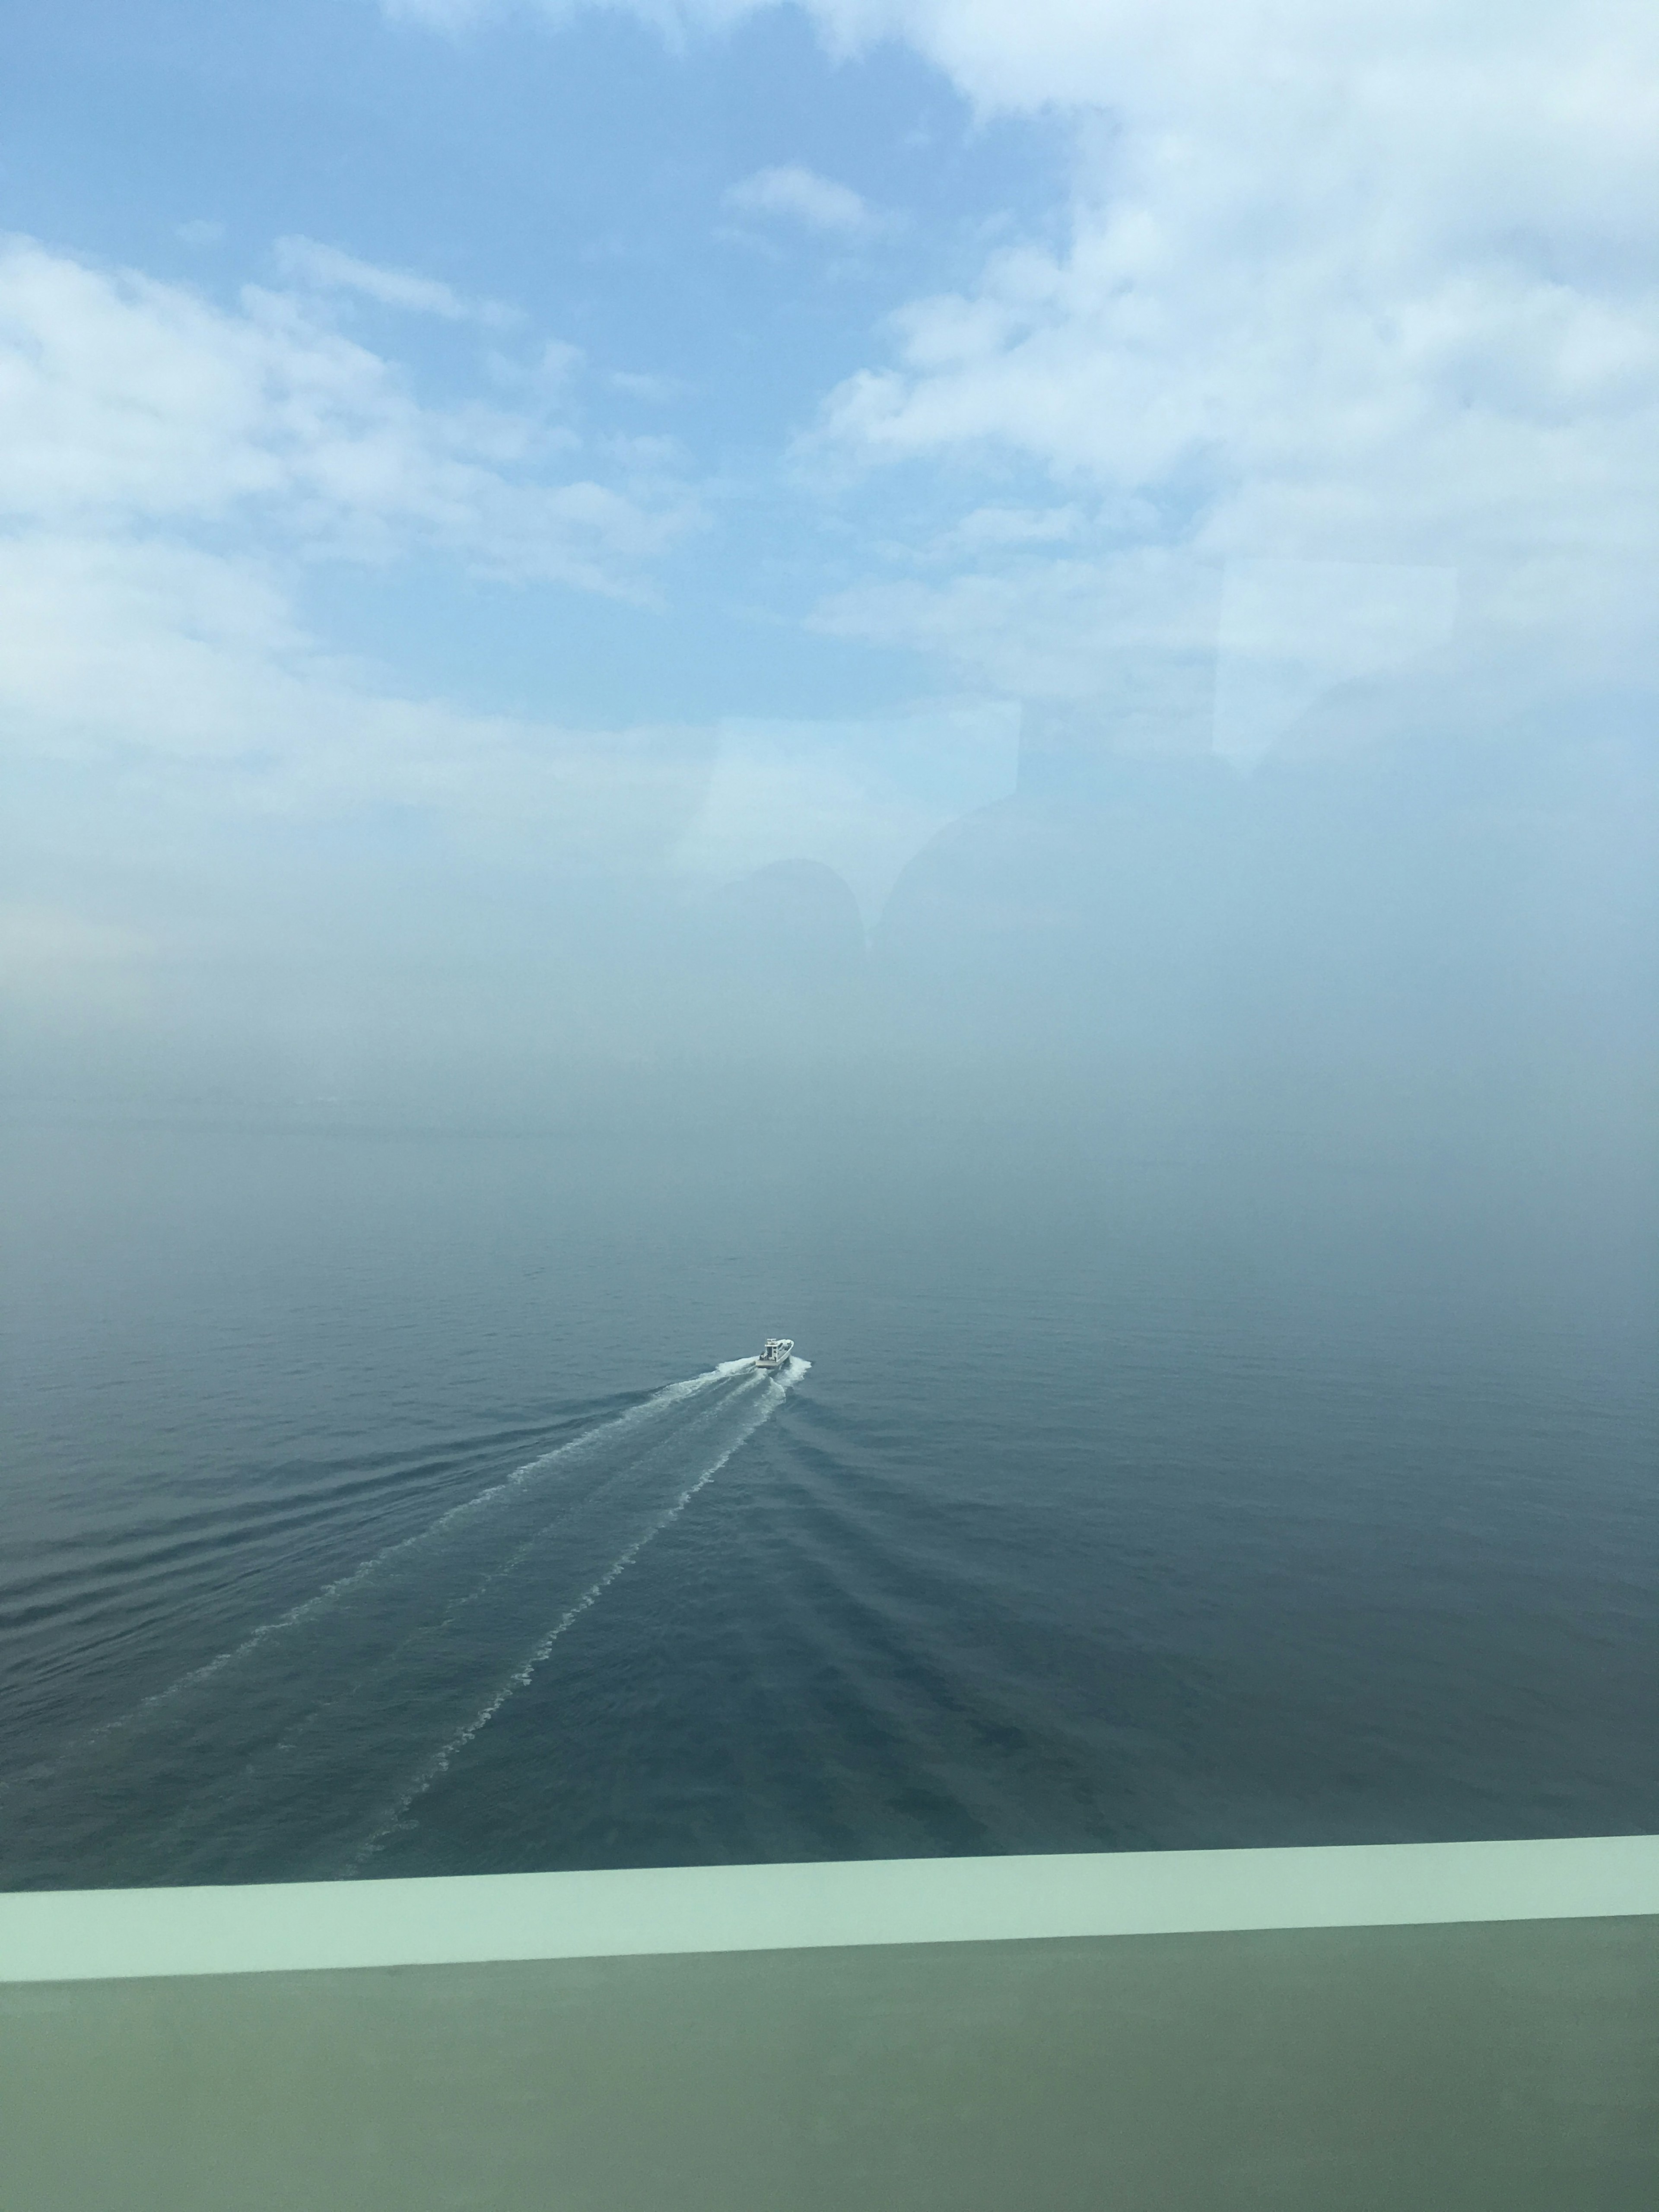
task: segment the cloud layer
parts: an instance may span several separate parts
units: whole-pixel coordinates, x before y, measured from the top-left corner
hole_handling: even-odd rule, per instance
[[[888,935],[915,934],[938,824],[1009,791],[1017,721],[1039,769],[1076,750],[1218,756],[1169,771],[1196,806],[1278,805],[1283,750],[1451,732],[1593,747],[1622,698],[1629,732],[1655,691],[1651,612],[1659,520],[1659,18],[1607,0],[1490,10],[1364,0],[1225,7],[1215,0],[806,0],[828,48],[867,58],[901,40],[983,118],[1018,114],[1058,161],[1059,195],[991,214],[936,200],[842,120],[781,142],[773,125],[672,164],[678,230],[619,204],[616,237],[465,286],[351,243],[398,229],[296,209],[254,284],[221,297],[20,238],[0,243],[0,682],[16,799],[45,853],[0,938],[36,1005],[128,1000],[127,978],[258,902],[224,856],[270,830],[263,885],[292,938],[278,879],[306,838],[351,824],[331,890],[352,939],[479,935],[524,974],[556,942],[574,1032],[599,1033],[658,957],[683,885],[807,860],[852,884],[868,921],[906,869]],[[726,626],[703,661],[747,653],[725,722],[606,732],[478,707],[428,672],[414,586],[368,661],[325,647],[303,611],[346,566],[432,577],[518,619],[578,592],[627,725],[629,680],[655,647],[643,614],[707,512],[726,526],[677,614]],[[953,960],[979,899],[998,930],[1063,904],[1032,839],[1041,776],[961,844],[934,948]],[[603,896],[543,927],[553,886],[605,874],[656,885],[626,925]],[[642,1],[629,11],[690,39],[757,12],[746,0]],[[167,919],[162,854],[226,878],[187,928]],[[459,36],[493,11],[486,0],[403,0],[386,11]],[[653,286],[668,250],[709,316],[688,337]],[[1415,782],[1420,748],[1389,788],[1413,853],[1437,803]],[[1111,909],[1127,974],[1162,911],[1152,895]],[[764,280],[735,298],[720,225],[737,214]],[[817,672],[852,666],[867,712],[812,701]],[[997,825],[1023,859],[993,897],[982,849]],[[391,848],[408,854],[397,897],[353,896]],[[1097,860],[1088,826],[1066,829],[1079,899]],[[610,434],[603,408],[637,426],[647,404],[671,440]],[[532,298],[544,280],[549,329],[483,291]],[[332,958],[320,928],[305,988]],[[772,251],[787,227],[818,251]]]
[[[910,301],[867,364],[829,393],[809,450],[863,466],[1030,468],[1057,485],[1073,524],[1041,581],[1031,547],[959,546],[942,582],[936,524],[908,550],[934,577],[861,585],[824,608],[828,625],[946,653],[961,669],[1062,693],[1079,679],[1059,658],[1039,668],[1041,623],[994,645],[981,627],[993,600],[1011,614],[1095,597],[1145,624],[1152,649],[1218,589],[1191,571],[1243,559],[1462,570],[1463,649],[1498,666],[1521,653],[1550,684],[1646,680],[1650,579],[1659,530],[1659,15],[1631,0],[1538,0],[1504,13],[1428,0],[1284,0],[1237,8],[1214,1],[806,0],[828,45],[850,54],[897,39],[938,67],[980,112],[1048,115],[1073,136],[1073,198],[1062,234],[999,245],[969,285]],[[859,198],[799,167],[776,167],[738,188],[750,205],[848,233],[866,216]],[[684,36],[757,12],[748,0],[640,0],[629,10]],[[404,0],[396,12],[456,28],[489,9]],[[1170,593],[1153,608],[1146,587],[1161,561]],[[970,483],[963,526],[984,495]]]
[[[820,14],[838,37],[906,34],[986,106],[1060,103],[1100,118],[1081,128],[1067,236],[994,252],[971,289],[915,300],[893,321],[894,357],[849,377],[828,398],[819,437],[871,464],[915,464],[1015,453],[1097,511],[1095,589],[1153,646],[1206,595],[1179,559],[1156,609],[1144,597],[1154,552],[1205,564],[1258,559],[1464,568],[1466,648],[1501,662],[1519,653],[1550,683],[1632,682],[1650,667],[1650,582],[1659,549],[1659,43],[1650,12],[1537,6],[1503,20],[1445,8],[854,7],[826,0]],[[949,585],[908,583],[837,600],[826,618],[933,643],[984,665],[987,620],[1088,595],[1075,545],[1036,584],[1030,568],[981,560]],[[1036,635],[1004,645],[1044,690],[1073,682],[1060,663],[1032,671]]]
[[[0,995],[33,1022],[150,1004],[143,978],[199,959],[244,903],[282,902],[280,854],[266,849],[232,885],[228,857],[266,826],[421,820],[441,845],[624,872],[663,852],[699,788],[696,733],[568,730],[410,691],[397,672],[325,650],[299,611],[307,569],[342,562],[384,567],[421,556],[501,583],[550,582],[617,599],[639,597],[658,557],[692,519],[684,487],[658,474],[606,482],[580,471],[582,441],[556,410],[423,399],[402,366],[343,332],[311,294],[331,289],[449,321],[477,319],[449,289],[290,240],[277,261],[303,291],[248,288],[229,308],[188,289],[12,239],[0,246],[0,714],[10,817],[28,836],[9,857],[12,903],[0,914]],[[181,903],[190,917],[130,922],[125,910]],[[540,372],[519,380],[526,392],[550,387]]]
[[[286,236],[276,240],[276,258],[280,272],[293,283],[320,292],[354,291],[389,307],[405,312],[434,315],[448,321],[477,321],[489,325],[508,326],[516,319],[511,311],[495,302],[465,301],[445,283],[414,273],[386,268],[364,261],[336,247],[300,236]]]
[[[234,311],[137,273],[106,271],[17,239],[0,248],[0,513],[33,526],[147,529],[216,523],[240,509],[307,552],[380,562],[422,547],[438,548],[495,575],[547,578],[607,592],[636,588],[640,568],[681,532],[689,516],[684,494],[568,474],[574,438],[556,418],[479,404],[422,403],[396,365],[331,326],[300,297],[250,286]]]
[[[760,170],[727,191],[726,204],[740,214],[788,218],[822,232],[846,236],[856,235],[874,228],[876,218],[865,199],[854,190],[797,163]]]

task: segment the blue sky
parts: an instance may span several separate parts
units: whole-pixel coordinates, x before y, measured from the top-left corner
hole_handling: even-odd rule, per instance
[[[718,34],[672,42],[629,15],[585,14],[556,28],[520,15],[448,35],[337,1],[295,8],[71,8],[27,26],[27,64],[8,76],[6,224],[102,266],[127,265],[234,308],[243,286],[292,283],[277,241],[297,237],[501,307],[497,322],[410,313],[340,287],[325,297],[331,321],[390,361],[428,404],[522,405],[547,348],[571,349],[562,377],[529,394],[593,443],[659,441],[654,500],[696,512],[632,588],[651,592],[652,613],[591,594],[493,590],[408,548],[393,568],[337,567],[303,599],[307,621],[348,648],[382,652],[407,675],[515,710],[615,722],[674,715],[882,708],[930,677],[882,647],[824,640],[802,625],[827,580],[863,573],[869,520],[854,485],[807,482],[792,449],[827,392],[864,364],[884,316],[913,296],[969,278],[992,238],[1063,219],[1066,133],[1018,118],[978,118],[948,80],[895,42],[837,63],[801,15],[770,11]],[[751,180],[770,170],[822,179],[828,214],[770,204]]]
[[[769,866],[816,867],[877,949],[887,907],[1013,805],[1170,762],[1146,836],[1181,836],[1194,763],[1241,808],[1296,775],[1398,761],[1386,808],[1413,851],[1445,783],[1410,766],[1425,744],[1482,763],[1457,803],[1503,811],[1520,786],[1625,838],[1649,761],[1659,481],[1658,35],[1644,8],[1151,0],[841,0],[496,5],[480,0],[311,0],[285,7],[146,1],[32,10],[9,31],[0,183],[0,693],[7,818],[0,996],[25,1044],[74,1032],[82,1058],[263,1025],[302,1088],[402,991],[401,1032],[508,1034],[533,1000],[598,1051],[649,1051],[667,1018],[642,981],[665,929]],[[1147,958],[1187,926],[1192,881],[1137,862]],[[1048,861],[1010,878],[1003,853],[995,911],[1048,914]],[[1066,940],[1060,966],[1091,974],[1093,921]]]

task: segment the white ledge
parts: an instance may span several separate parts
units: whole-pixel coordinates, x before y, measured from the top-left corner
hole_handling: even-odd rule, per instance
[[[854,1862],[0,1895],[0,1981],[49,1981],[839,1947],[1615,1917],[1659,1913],[1659,1836],[1540,1841]]]

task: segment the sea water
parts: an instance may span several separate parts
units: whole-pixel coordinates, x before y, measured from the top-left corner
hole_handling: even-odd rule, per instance
[[[1613,1205],[1595,1222],[1401,1164],[1224,1162],[1008,1127],[809,1127],[788,1131],[580,1127],[513,1134],[354,1127],[12,1127],[5,1133],[3,1556],[0,1558],[0,1880],[11,1887],[288,1879],[780,1859],[1573,1834],[1659,1826],[1659,1428],[1644,1243]],[[787,1376],[757,1375],[751,1356],[775,1332],[799,1347]]]

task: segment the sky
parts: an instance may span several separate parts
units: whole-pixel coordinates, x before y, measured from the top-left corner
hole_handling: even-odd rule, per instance
[[[578,5],[483,0],[69,0],[13,19],[0,92],[0,1011],[9,1097],[536,1109],[575,1067],[645,1070],[750,1057],[1033,1067],[1081,1055],[1127,1090],[1155,1064],[1274,1097],[1453,1097],[1478,1059],[1490,1094],[1609,1098],[1632,1125],[1652,1072],[1655,584],[1659,510],[1659,17],[1625,0],[835,0]]]

